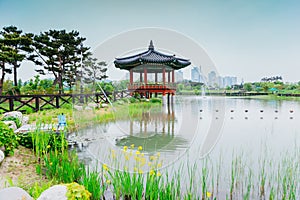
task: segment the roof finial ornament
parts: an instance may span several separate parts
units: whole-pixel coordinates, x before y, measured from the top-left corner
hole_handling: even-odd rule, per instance
[[[150,40],[149,50],[154,50],[154,46],[152,40]]]

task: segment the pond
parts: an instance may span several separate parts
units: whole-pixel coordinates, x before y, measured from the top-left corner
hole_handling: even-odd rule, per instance
[[[273,174],[285,169],[282,163],[292,164],[296,163],[293,159],[299,159],[300,139],[299,121],[300,117],[300,101],[288,101],[236,98],[230,97],[176,96],[173,105],[156,107],[151,107],[133,117],[128,109],[128,117],[116,121],[87,128],[76,133],[79,138],[86,138],[90,140],[79,153],[80,158],[91,167],[99,166],[104,163],[113,168],[125,169],[125,167],[133,170],[136,165],[136,156],[141,154],[146,162],[139,167],[146,173],[152,167],[146,163],[156,161],[161,171],[170,174],[180,171],[182,178],[187,180],[191,179],[191,168],[200,171],[207,168],[210,170],[207,176],[211,177],[209,181],[211,185],[210,190],[216,190],[214,181],[218,183],[217,189],[219,196],[225,198],[231,185],[233,168],[237,171],[235,175],[245,182],[249,174],[253,174],[253,185],[260,182],[262,172],[268,176],[270,181],[278,182],[282,180]],[[296,180],[296,188],[300,189],[299,176]],[[292,171],[299,175],[299,165]],[[265,193],[270,193],[272,188],[270,186]],[[246,187],[247,183],[240,183],[242,187]],[[200,180],[202,175],[194,175]],[[143,148],[138,149],[139,145]],[[197,193],[199,189],[195,189]]]

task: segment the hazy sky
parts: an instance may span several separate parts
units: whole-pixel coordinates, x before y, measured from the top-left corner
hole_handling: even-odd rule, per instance
[[[43,0],[0,0],[0,26],[15,25],[26,32],[32,32],[37,33],[51,29],[57,29],[78,30],[82,36],[87,38],[86,44],[93,48],[115,35],[125,31],[145,27],[160,27],[175,30],[193,39],[204,48],[209,56],[214,62],[221,75],[234,75],[247,81],[259,81],[263,76],[282,75],[285,81],[300,81],[300,1],[284,0],[258,0],[244,1],[240,0],[198,1],[170,1],[153,0],[149,1],[125,0],[113,1],[91,0],[53,0],[49,1]],[[26,63],[20,70],[20,77],[26,80],[35,73]]]

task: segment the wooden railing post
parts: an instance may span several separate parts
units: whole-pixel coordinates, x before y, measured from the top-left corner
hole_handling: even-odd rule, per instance
[[[14,111],[14,99],[13,98],[15,97],[10,97],[9,100],[9,109],[10,111]]]
[[[35,97],[35,110],[36,112],[39,111],[40,107],[39,109],[39,97]]]
[[[54,97],[56,98],[56,108],[59,108],[60,107],[59,102],[59,96]]]
[[[98,93],[94,94],[96,95],[96,103],[99,103],[99,94]]]

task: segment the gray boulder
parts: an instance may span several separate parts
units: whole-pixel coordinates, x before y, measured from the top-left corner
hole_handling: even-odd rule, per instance
[[[0,191],[0,200],[33,200],[33,199],[26,191],[21,188],[17,187],[7,187],[9,188],[5,188],[1,190]]]
[[[29,117],[27,116],[23,116],[22,121],[22,126],[25,125],[27,125],[29,121]]]
[[[78,111],[82,111],[83,110],[83,106],[74,105],[74,107],[73,108]]]
[[[3,118],[7,117],[11,117],[18,118],[21,122],[23,117],[23,116],[21,112],[17,111],[11,111],[13,112],[8,112],[3,114]]]
[[[103,108],[107,108],[108,106],[108,104],[104,103],[102,103],[101,106]]]
[[[1,149],[0,151],[0,164],[1,164],[5,157],[4,153]]]
[[[90,103],[89,102],[88,107],[94,108],[98,108],[100,106],[96,103]]]
[[[84,110],[94,110],[90,107],[88,106],[84,108],[86,109]]]
[[[37,200],[67,200],[66,194],[67,192],[67,187],[64,185],[55,185],[44,191]]]
[[[17,128],[17,126],[15,122],[13,121],[4,121],[2,122],[10,127],[8,128],[11,128],[15,131]]]

